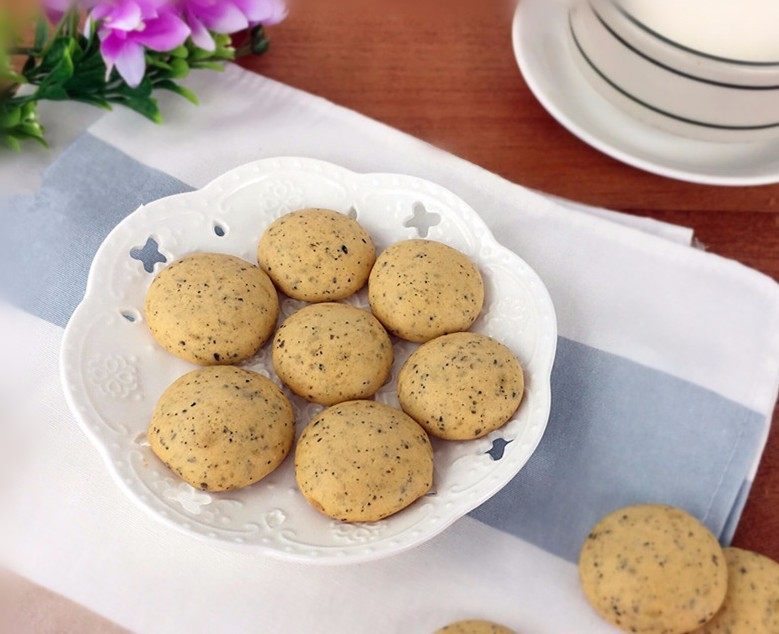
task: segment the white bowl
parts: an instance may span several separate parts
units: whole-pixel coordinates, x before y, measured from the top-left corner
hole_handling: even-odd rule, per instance
[[[561,2],[546,0],[522,0],[516,11],[512,32],[512,40],[517,63],[528,86],[544,107],[558,122],[586,143],[616,159],[652,173],[697,183],[726,186],[754,186],[779,182],[779,137],[761,142],[715,143],[682,136],[646,123],[606,100],[580,70],[569,29],[568,7]]]
[[[656,40],[704,59],[750,67],[773,66],[775,71],[779,64],[779,41],[776,36],[779,23],[779,3],[773,0],[646,0],[590,0],[605,10],[616,9],[638,28]]]
[[[391,555],[428,540],[501,489],[523,467],[539,443],[548,420],[551,400],[550,378],[556,345],[556,320],[549,294],[538,276],[517,255],[498,244],[474,210],[444,188],[418,178],[388,174],[358,174],[324,162],[307,159],[282,158],[261,160],[231,170],[200,190],[157,200],[134,211],[109,234],[93,260],[85,296],[67,326],[60,359],[62,380],[67,401],[81,427],[100,451],[112,475],[131,498],[159,519],[183,531],[228,546],[246,548],[280,558],[309,562],[355,562]],[[168,384],[194,367],[170,355],[153,341],[142,316],[145,294],[156,269],[193,251],[218,251],[256,261],[256,245],[264,229],[281,214],[304,207],[325,207],[351,214],[370,232],[380,249],[396,241],[420,236],[442,241],[466,253],[477,263],[485,281],[485,308],[472,329],[497,338],[518,355],[526,374],[526,393],[518,411],[504,427],[481,439],[465,442],[435,442],[434,491],[396,515],[372,524],[345,524],[323,516],[307,504],[295,485],[292,457],[258,484],[227,493],[205,493],[185,484],[161,463],[147,445],[146,428],[155,402]],[[322,408],[287,392],[295,412],[298,431]],[[246,366],[279,382],[273,371],[268,344]],[[376,400],[398,406],[394,379],[380,390]],[[417,345],[397,341],[394,373]],[[282,318],[301,307],[304,303],[281,297]],[[365,291],[348,301],[367,308]],[[138,260],[143,246],[148,257],[145,265]]]
[[[779,66],[730,62],[685,49],[644,28],[610,0],[593,0],[592,3],[578,3],[570,8],[570,35],[581,71],[598,91],[613,103],[644,121],[675,133],[711,141],[761,141],[779,136]]]

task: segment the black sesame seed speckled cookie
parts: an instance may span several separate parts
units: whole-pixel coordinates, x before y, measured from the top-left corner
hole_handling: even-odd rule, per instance
[[[476,267],[463,253],[436,241],[414,239],[396,243],[385,250],[377,259],[369,278],[369,300],[373,312],[389,331],[406,340],[423,342],[444,334],[467,330],[477,318],[483,306],[484,290],[482,278]]]
[[[465,620],[452,623],[436,631],[435,634],[517,634],[512,630],[499,624],[493,622],[482,620]]]
[[[274,221],[263,234],[258,247],[258,263],[283,293],[296,299],[312,302],[331,301],[345,298],[357,292],[366,282],[375,258],[375,248],[369,235],[356,221],[341,213],[324,209],[306,209],[287,214]]]
[[[279,310],[278,295],[271,281],[262,270],[246,261],[230,255],[211,253],[197,253],[184,257],[165,268],[155,277],[146,295],[145,315],[150,331],[159,344],[172,354],[189,362],[201,365],[234,364],[251,357],[271,335],[276,324]]]
[[[429,491],[433,477],[433,458],[431,444],[424,430],[402,411],[377,402],[361,400],[342,403],[328,408],[312,419],[301,435],[296,448],[295,459],[296,480],[302,493],[313,506],[330,517],[351,522],[368,522],[380,520],[401,510]]]
[[[579,570],[582,587],[588,600],[603,618],[625,631],[650,634],[681,634],[692,631],[709,621],[723,604],[727,587],[727,565],[721,547],[712,533],[695,518],[678,508],[660,505],[638,505],[620,509],[604,517],[590,532],[580,553]]]
[[[398,375],[397,391],[402,409],[433,435],[447,440],[466,440],[481,437],[505,424],[517,409],[522,398],[524,386],[523,371],[517,359],[507,347],[485,335],[465,332],[441,336],[422,345],[409,357]]]
[[[288,317],[276,333],[273,344],[273,362],[276,372],[283,382],[297,394],[308,400],[326,405],[372,396],[389,378],[393,360],[393,351],[390,339],[383,327],[370,312],[341,303],[322,303],[306,307]]]
[[[148,437],[152,450],[170,468],[192,486],[208,491],[223,491],[243,487],[258,481],[273,471],[289,453],[294,439],[294,416],[289,401],[274,383],[260,374],[230,366],[213,366],[191,372],[179,378],[161,396],[155,408],[148,430]]]
[[[728,571],[728,588],[724,604],[712,620],[694,633],[696,634],[779,634],[779,563],[757,553],[731,547],[723,549]]]

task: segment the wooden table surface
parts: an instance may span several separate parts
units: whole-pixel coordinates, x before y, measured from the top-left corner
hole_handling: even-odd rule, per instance
[[[533,97],[519,73],[511,50],[510,31],[513,6],[502,0],[297,0],[286,22],[268,30],[273,44],[265,56],[245,60],[242,65],[265,75],[322,96],[433,143],[520,184],[583,202],[693,227],[698,240],[711,252],[732,258],[779,279],[779,185],[750,188],[721,188],[683,183],[648,174],[622,164],[585,145],[554,121]],[[779,435],[775,425],[734,543],[779,559]]]

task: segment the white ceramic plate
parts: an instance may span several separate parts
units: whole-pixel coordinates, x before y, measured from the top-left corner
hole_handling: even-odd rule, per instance
[[[308,159],[280,158],[260,160],[234,169],[198,191],[164,198],[141,207],[116,226],[99,249],[91,268],[85,297],[74,313],[65,332],[61,356],[61,374],[68,403],[81,426],[101,452],[113,476],[136,502],[159,518],[184,531],[230,545],[240,545],[286,559],[323,562],[350,562],[373,559],[402,551],[429,539],[494,494],[513,478],[530,457],[543,435],[550,409],[550,377],[556,346],[556,317],[546,288],[531,268],[516,255],[498,244],[474,210],[444,188],[414,177],[385,174],[357,174],[331,164]],[[263,230],[279,215],[304,207],[326,207],[353,215],[371,233],[379,250],[396,241],[420,236],[442,241],[468,254],[478,264],[486,283],[485,309],[473,329],[501,340],[517,354],[526,372],[526,394],[516,416],[503,428],[480,440],[435,444],[434,492],[392,517],[372,524],[348,524],[328,519],[309,506],[295,486],[292,457],[263,481],[241,490],[222,494],[201,492],[180,481],[151,453],[145,431],[155,402],[169,383],[194,367],[165,353],[151,338],[141,313],[146,292],[155,273],[167,263],[193,251],[225,252],[256,262],[256,247]],[[285,391],[294,405],[298,433],[321,408]],[[272,370],[269,344],[245,366],[278,380]],[[397,342],[393,377],[416,344]],[[394,377],[377,395],[378,400],[397,406]],[[282,296],[282,319],[305,304]],[[367,308],[365,289],[348,301]]]
[[[522,0],[515,15],[512,34],[515,56],[525,80],[536,97],[551,115],[576,136],[597,149],[619,160],[644,170],[672,178],[707,184],[739,186],[779,183],[779,139],[748,143],[716,143],[692,139],[670,133],[631,116],[611,103],[597,92],[579,70],[569,33],[566,3],[543,0]]]

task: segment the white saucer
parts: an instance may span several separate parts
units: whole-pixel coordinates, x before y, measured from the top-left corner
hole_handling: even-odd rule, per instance
[[[705,184],[737,186],[779,183],[779,140],[754,143],[713,143],[676,136],[633,118],[610,103],[595,90],[577,68],[568,34],[567,9],[564,4],[547,0],[522,0],[514,17],[512,36],[515,55],[524,78],[531,90],[547,111],[568,130],[593,147],[621,161],[644,170],[672,178]]]

